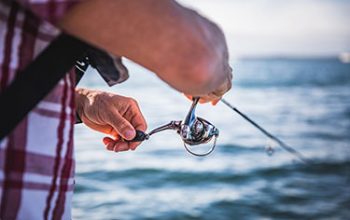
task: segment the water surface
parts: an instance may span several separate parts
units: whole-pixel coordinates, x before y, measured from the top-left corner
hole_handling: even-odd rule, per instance
[[[273,133],[314,161],[312,165],[304,165],[279,147],[271,157],[265,153],[266,138],[253,127],[221,103],[214,107],[210,105],[200,105],[197,110],[199,115],[209,120],[221,130],[217,148],[213,154],[203,159],[187,154],[175,132],[169,131],[154,136],[133,152],[113,153],[106,151],[101,141],[102,135],[92,131],[82,125],[76,126],[75,139],[77,164],[75,196],[73,202],[73,219],[348,219],[350,214],[350,65],[341,63],[335,59],[310,59],[306,60],[272,59],[253,59],[231,62],[234,69],[234,81],[232,90],[224,97],[229,101]],[[132,63],[127,63],[130,71],[130,78],[127,82],[109,89],[99,76],[92,72],[87,73],[79,86],[101,89],[136,98],[151,129],[173,120],[183,120],[191,104],[183,95],[171,89],[153,74]]]

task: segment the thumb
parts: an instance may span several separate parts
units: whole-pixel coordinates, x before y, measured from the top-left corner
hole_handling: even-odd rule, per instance
[[[127,140],[131,140],[136,136],[136,132],[134,128],[130,123],[129,121],[128,121],[119,114],[117,113],[118,114],[110,115],[107,119],[107,123],[108,123],[114,128],[121,137]]]

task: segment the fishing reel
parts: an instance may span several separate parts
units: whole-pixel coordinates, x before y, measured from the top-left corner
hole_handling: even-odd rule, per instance
[[[211,153],[215,149],[216,145],[216,140],[219,135],[219,131],[216,127],[206,120],[195,115],[195,109],[198,103],[199,98],[194,98],[192,105],[184,121],[172,121],[165,125],[159,127],[153,130],[147,134],[141,131],[136,131],[136,137],[130,142],[140,142],[148,139],[153,134],[166,130],[176,130],[182,139],[183,140],[185,149],[191,154],[197,156],[205,156]],[[276,143],[281,147],[296,157],[301,161],[306,164],[310,164],[313,162],[311,160],[303,156],[302,154],[273,135],[259,125],[224,99],[221,99],[221,101],[230,108],[241,116],[259,130],[270,139]],[[198,152],[196,150],[207,143],[212,142],[209,149],[204,151]],[[271,149],[268,150],[273,153]]]
[[[219,135],[219,131],[216,127],[206,120],[195,115],[195,110],[199,100],[199,98],[194,98],[192,105],[184,121],[172,121],[165,125],[159,127],[153,130],[147,134],[141,131],[137,131],[134,139],[128,142],[140,142],[149,139],[151,135],[166,130],[175,130],[179,134],[183,141],[186,151],[193,155],[198,156],[205,156],[211,153],[215,149],[216,145],[216,140]],[[211,141],[210,147],[206,146],[205,150],[199,149]]]

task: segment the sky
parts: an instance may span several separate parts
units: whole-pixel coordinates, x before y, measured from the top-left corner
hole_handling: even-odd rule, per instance
[[[179,3],[197,10],[204,16],[209,18],[218,24],[223,30],[226,36],[231,56],[243,57],[248,56],[301,56],[305,57],[316,56],[336,56],[343,52],[350,52],[350,0],[290,0],[286,1],[276,0],[178,0]]]

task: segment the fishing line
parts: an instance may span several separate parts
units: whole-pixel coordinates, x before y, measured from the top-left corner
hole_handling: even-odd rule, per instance
[[[246,120],[259,130],[269,138],[273,140],[278,143],[280,147],[281,147],[288,152],[292,154],[300,160],[306,164],[310,164],[311,162],[310,160],[306,158],[299,152],[293,148],[289,146],[278,138],[267,131],[251,119],[246,115],[240,111],[235,107],[229,103],[229,102],[222,98],[221,101],[223,103],[228,107],[237,113]]]

